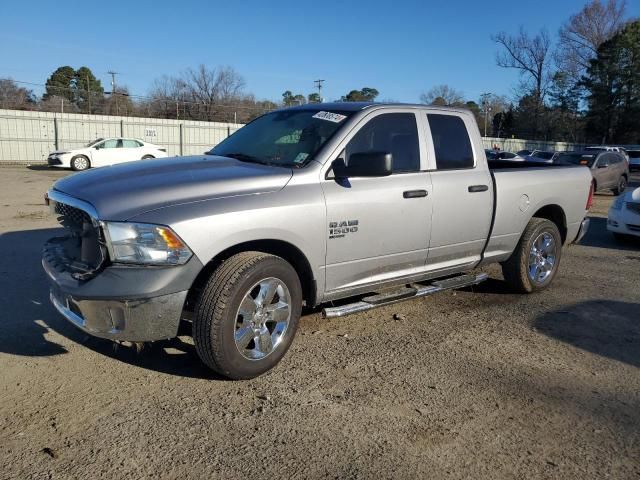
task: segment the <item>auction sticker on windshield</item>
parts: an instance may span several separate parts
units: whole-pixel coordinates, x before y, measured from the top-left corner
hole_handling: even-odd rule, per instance
[[[347,117],[344,115],[339,114],[330,112],[320,111],[314,115],[313,114],[313,118],[316,118],[338,123],[342,121]]]

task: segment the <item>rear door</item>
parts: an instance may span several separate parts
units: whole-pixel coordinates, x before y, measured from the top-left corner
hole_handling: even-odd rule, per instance
[[[350,154],[370,151],[387,152],[393,154],[393,174],[387,177],[335,179],[330,172],[321,179],[326,202],[327,221],[326,288],[327,293],[371,285],[391,279],[413,275],[424,271],[431,223],[430,174],[424,170],[422,134],[418,128],[418,118],[414,112],[381,110],[369,114],[344,139],[332,161],[342,157],[348,165]]]
[[[616,171],[616,167],[613,162],[615,159],[616,154],[608,152],[604,152],[597,157],[594,169],[594,177],[595,177],[598,189],[604,189],[613,188],[617,183],[618,176]]]
[[[433,192],[432,201],[433,205],[431,237],[428,255],[428,266],[430,271],[444,271],[472,265],[479,260],[489,233],[493,209],[493,184],[486,162],[482,157],[482,150],[472,142],[469,133],[475,131],[480,138],[477,127],[467,115],[451,112],[435,111],[426,114],[428,126],[428,142],[433,162],[430,166]]]
[[[122,151],[118,160],[118,163],[141,159],[144,153],[143,151],[142,144],[135,140],[131,139],[122,139]]]

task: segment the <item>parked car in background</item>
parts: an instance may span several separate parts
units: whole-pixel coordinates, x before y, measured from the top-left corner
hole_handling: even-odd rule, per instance
[[[514,159],[518,156],[511,152],[506,151],[502,151],[490,149],[485,149],[485,153],[488,160]]]
[[[555,163],[566,163],[578,165],[584,165],[590,168],[594,181],[594,187],[595,191],[600,191],[609,189],[613,191],[614,195],[619,195],[625,190],[628,183],[629,173],[629,169],[624,157],[620,152],[601,150],[600,151],[588,150],[580,152],[564,152],[559,154]]]
[[[517,152],[516,153],[517,156],[522,157],[530,155],[532,152],[532,150],[524,149]]]
[[[620,240],[626,240],[628,236],[635,236],[640,237],[640,188],[628,191],[618,197],[609,209],[607,224],[607,229],[612,232],[615,237]]]
[[[633,150],[628,150],[627,153],[629,157],[629,170],[632,171],[640,170],[640,149],[636,150],[635,149]]]
[[[590,146],[585,148],[585,150],[590,151],[609,151],[621,153],[625,158],[628,163],[629,161],[629,156],[625,148],[618,146],[601,145],[599,146]]]
[[[100,138],[91,142],[81,149],[67,149],[55,151],[49,154],[47,162],[50,167],[71,168],[78,171],[85,170],[91,167],[99,167],[131,161],[167,157],[167,149],[137,139],[129,138]]]
[[[557,155],[557,152],[549,151],[538,150],[534,150],[528,155],[523,156],[525,161],[541,163],[554,163],[554,160]]]

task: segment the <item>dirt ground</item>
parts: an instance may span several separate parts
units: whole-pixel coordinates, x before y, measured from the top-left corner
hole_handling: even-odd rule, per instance
[[[604,228],[612,195],[597,195],[591,230],[582,245],[565,248],[559,275],[546,293],[524,296],[509,294],[504,287],[499,268],[486,268],[492,279],[476,288],[415,300],[341,319],[323,320],[317,311],[306,314],[290,352],[274,371],[250,382],[220,381],[200,363],[188,338],[160,344],[143,354],[83,335],[49,306],[47,283],[39,261],[41,245],[58,227],[43,205],[43,194],[54,180],[69,173],[41,168],[0,167],[0,478],[38,479],[45,478],[318,478],[563,478],[640,478],[640,243],[618,245]]]

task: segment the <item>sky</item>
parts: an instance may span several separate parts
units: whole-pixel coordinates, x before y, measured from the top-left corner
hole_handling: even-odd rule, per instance
[[[555,40],[560,25],[584,6],[586,0],[513,0],[479,1],[475,0],[421,1],[400,0],[336,1],[234,0],[218,1],[112,0],[100,3],[84,0],[12,2],[5,0],[0,3],[0,77],[40,84],[60,65],[88,66],[101,81],[106,90],[110,90],[109,70],[119,72],[116,78],[119,85],[126,85],[132,94],[147,95],[155,79],[165,75],[175,75],[201,64],[211,67],[230,65],[244,77],[247,91],[262,99],[278,101],[285,90],[306,94],[314,91],[314,79],[324,79],[323,98],[328,101],[338,99],[353,89],[372,86],[380,91],[378,99],[417,103],[421,94],[436,85],[447,84],[464,93],[466,99],[477,100],[483,91],[511,97],[519,79],[517,71],[498,68],[495,63],[496,44],[489,37],[496,32],[516,33],[521,25],[532,34],[545,27]],[[628,0],[628,14],[640,17],[640,0]],[[40,94],[40,87],[28,87]]]

